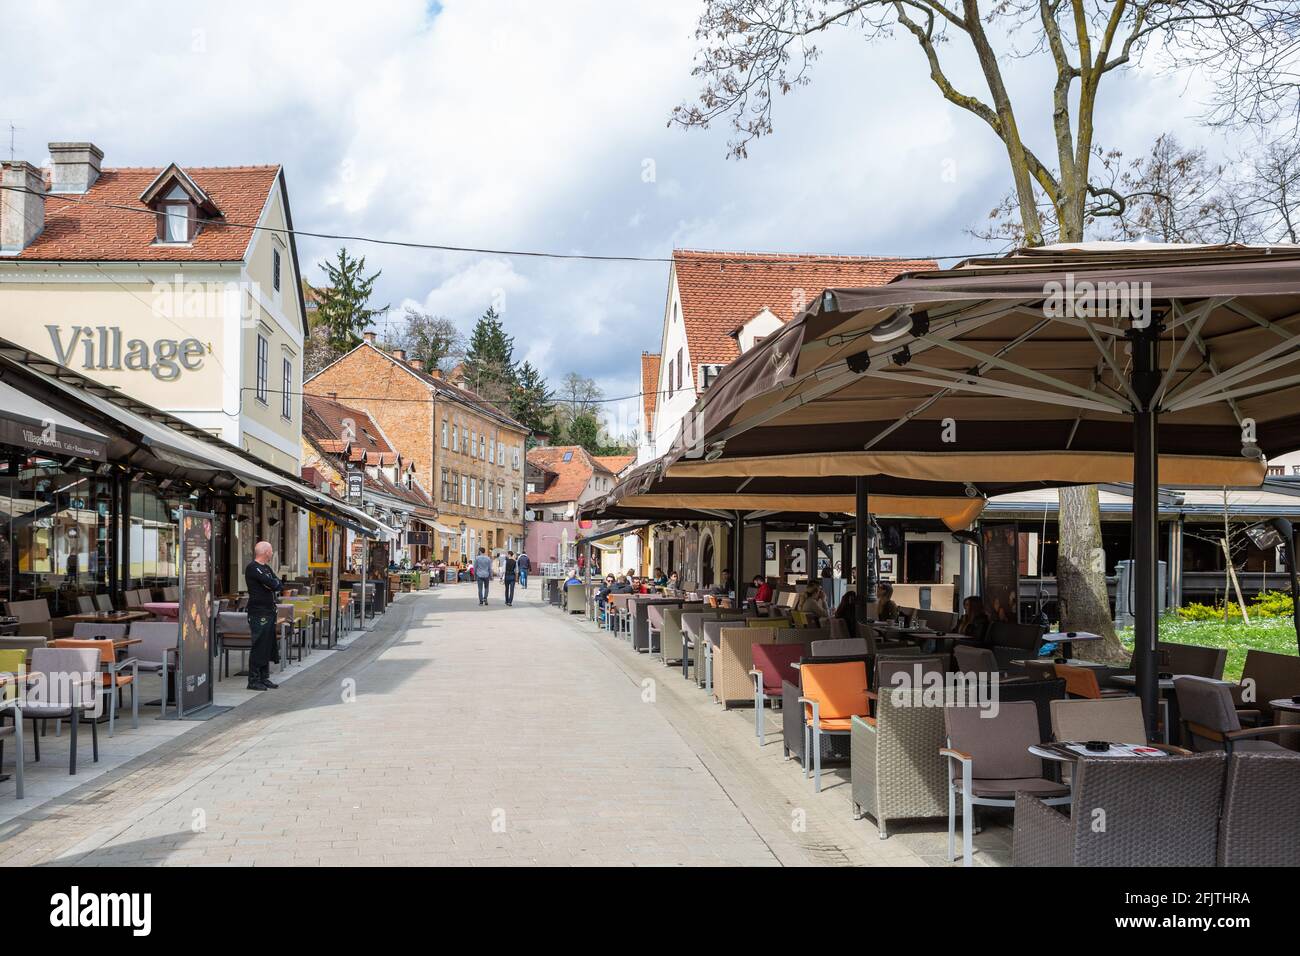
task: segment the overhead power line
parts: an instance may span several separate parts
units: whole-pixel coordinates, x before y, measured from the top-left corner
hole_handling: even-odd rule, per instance
[[[200,224],[343,242],[363,243],[409,249],[559,260],[664,264],[674,262],[671,256],[608,255],[578,253],[568,253],[472,246],[409,240],[385,239],[372,236],[318,232],[307,230],[234,222],[224,219],[196,218]],[[954,254],[819,256],[800,255],[782,259],[781,254],[761,254],[764,262],[775,264],[841,264],[847,259],[861,258],[883,261],[937,261],[963,259],[989,254],[987,249],[976,252]],[[157,217],[155,210],[138,206],[43,192],[19,186],[0,186],[0,189],[40,196],[44,199],[111,209]],[[743,254],[718,252],[717,259],[724,262],[743,258]]]

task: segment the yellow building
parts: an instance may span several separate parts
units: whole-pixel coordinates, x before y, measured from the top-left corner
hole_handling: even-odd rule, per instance
[[[235,444],[270,465],[295,475],[300,471],[302,354],[306,323],[291,216],[283,171],[279,166],[106,168],[100,148],[84,143],[49,143],[51,166],[44,170],[22,161],[3,162],[4,203],[0,205],[0,325],[11,341]],[[238,568],[258,537],[275,545],[281,571],[301,571],[298,510],[267,493],[242,504],[230,566]]]

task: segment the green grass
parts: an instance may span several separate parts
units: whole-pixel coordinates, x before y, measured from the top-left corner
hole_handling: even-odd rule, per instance
[[[1227,648],[1224,678],[1233,682],[1240,679],[1247,651],[1256,649],[1295,656],[1297,652],[1296,630],[1291,618],[1260,618],[1247,625],[1238,618],[1226,623],[1219,621],[1183,621],[1173,617],[1163,617],[1158,626],[1161,641]],[[1131,652],[1133,645],[1133,628],[1124,628],[1119,633],[1120,639]]]

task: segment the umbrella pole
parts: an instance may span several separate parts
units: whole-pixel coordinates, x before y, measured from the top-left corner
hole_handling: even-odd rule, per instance
[[[734,608],[743,609],[746,591],[743,564],[743,542],[744,520],[741,512],[737,511],[734,518],[732,537],[733,550],[732,565],[732,580],[735,591],[735,599]]]
[[[874,593],[868,590],[873,578],[869,568],[870,561],[868,528],[869,518],[869,496],[868,481],[865,476],[855,477],[855,497],[854,538],[857,599],[856,606],[857,619],[859,623],[867,623],[868,603],[874,600]]]
[[[1134,597],[1135,631],[1133,662],[1148,740],[1156,740],[1159,699],[1157,642],[1158,634],[1156,590],[1158,566],[1158,411],[1153,400],[1160,381],[1156,358],[1156,348],[1160,328],[1154,320],[1147,328],[1130,330],[1133,364],[1132,387],[1141,404],[1134,412],[1133,532],[1135,593]]]

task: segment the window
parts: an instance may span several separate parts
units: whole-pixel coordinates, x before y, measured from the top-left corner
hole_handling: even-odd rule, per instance
[[[273,287],[274,291],[279,292],[281,287],[281,256],[278,248],[272,248],[272,273]]]
[[[512,511],[516,513],[518,512],[519,502],[519,491],[517,486],[512,486],[512,496],[511,500],[512,506]]]
[[[513,449],[513,468],[518,470],[520,463],[520,453],[517,447]]]
[[[487,462],[494,462],[496,458],[496,440],[494,438],[489,440],[488,445],[488,451]]]
[[[667,389],[667,394],[670,399],[674,391],[673,387],[674,377],[674,362],[671,358],[668,366]]]
[[[165,219],[165,241],[175,243],[189,242],[189,204],[176,203],[163,206]]]
[[[282,359],[282,417],[287,420],[292,420],[292,362],[287,356]]]
[[[498,486],[497,491],[496,506],[498,511],[504,511],[504,484]]]
[[[256,399],[267,405],[268,380],[269,370],[269,341],[259,333],[257,340],[256,367]]]
[[[460,503],[462,506],[468,504],[468,483],[467,476],[461,475],[460,480]]]
[[[705,365],[700,367],[702,379],[701,384],[703,389],[707,389],[719,375],[721,370],[721,366],[715,365]]]
[[[450,501],[451,497],[448,469],[444,468],[440,471],[441,485],[441,500],[445,502]]]
[[[485,502],[485,496],[486,482],[481,482],[478,491],[479,492],[478,503],[478,507],[482,508],[486,507]]]
[[[475,432],[471,430],[470,434],[469,449],[470,456],[474,458],[474,454],[477,440]]]
[[[680,390],[683,385],[683,370],[684,366],[682,349],[678,349],[676,360],[676,388]]]
[[[486,444],[484,436],[480,434],[479,438],[478,455],[480,459],[486,459]]]
[[[469,480],[469,502],[470,506],[475,506],[476,502],[477,479],[472,476]]]
[[[565,451],[562,457],[562,461],[565,463],[571,462],[573,457],[573,453],[570,449],[569,451]]]
[[[457,450],[459,446],[458,435],[458,425],[453,423],[451,427],[451,444],[452,450]]]
[[[502,442],[498,441],[497,450],[497,464],[503,468],[505,465],[505,447]]]
[[[471,448],[472,447],[470,433],[468,429],[462,429],[461,436],[461,454],[470,454]]]
[[[441,447],[445,449],[448,448],[448,436],[449,432],[448,421],[444,418],[441,422]]]

